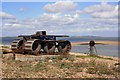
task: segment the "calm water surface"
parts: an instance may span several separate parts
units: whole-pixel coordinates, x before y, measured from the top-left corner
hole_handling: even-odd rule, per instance
[[[96,54],[110,56],[116,56],[117,58],[118,54],[118,45],[97,45],[95,46],[97,50],[97,53]],[[77,46],[73,46],[71,51],[73,52],[84,53],[88,53],[89,51],[89,46],[87,45],[79,45]]]
[[[97,54],[101,55],[112,56],[118,56],[118,45],[96,45],[97,53]],[[85,53],[88,53],[89,49],[89,46],[87,45],[78,45],[76,46],[72,46],[72,48],[71,52]],[[2,38],[2,44],[7,45],[5,44],[10,45],[11,45],[12,41],[17,37],[4,37],[6,38]],[[91,40],[87,38],[88,39],[78,38],[76,39],[72,38],[67,39],[70,40],[72,42],[80,42],[81,41],[82,42]],[[114,41],[117,40],[116,38]],[[113,40],[113,39],[112,38],[112,40]]]

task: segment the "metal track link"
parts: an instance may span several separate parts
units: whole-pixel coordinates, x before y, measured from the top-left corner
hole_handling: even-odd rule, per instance
[[[28,40],[25,44],[25,48],[24,49],[26,53],[33,54],[38,54],[41,48],[40,41],[37,39],[31,39],[33,40]]]
[[[12,42],[11,47],[12,51],[17,52],[23,52],[23,48],[22,50],[23,46],[22,48],[23,44],[23,40],[19,39],[16,39]]]

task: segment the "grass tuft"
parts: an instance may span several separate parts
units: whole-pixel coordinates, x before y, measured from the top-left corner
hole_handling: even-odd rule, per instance
[[[82,58],[84,59],[85,58],[96,58],[109,60],[114,60],[111,58],[105,58],[100,56],[96,54],[90,54],[86,55],[79,55],[75,57]]]
[[[40,62],[38,62],[35,66],[35,68],[34,66],[35,71],[46,70],[46,66],[47,64]]]

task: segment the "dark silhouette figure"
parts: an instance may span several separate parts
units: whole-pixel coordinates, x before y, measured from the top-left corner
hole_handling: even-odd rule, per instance
[[[89,52],[90,50],[90,54],[93,54],[94,52],[98,53],[97,52],[95,45],[95,41],[91,40],[89,43],[90,48]]]

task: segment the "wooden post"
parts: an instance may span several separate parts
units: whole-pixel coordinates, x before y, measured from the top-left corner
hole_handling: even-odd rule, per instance
[[[13,60],[15,60],[16,56],[14,50],[13,53]]]
[[[93,54],[95,50],[94,51],[95,47],[95,43],[92,39],[89,43],[90,49],[90,54]]]
[[[94,52],[94,46],[90,46],[90,54],[93,54]]]

